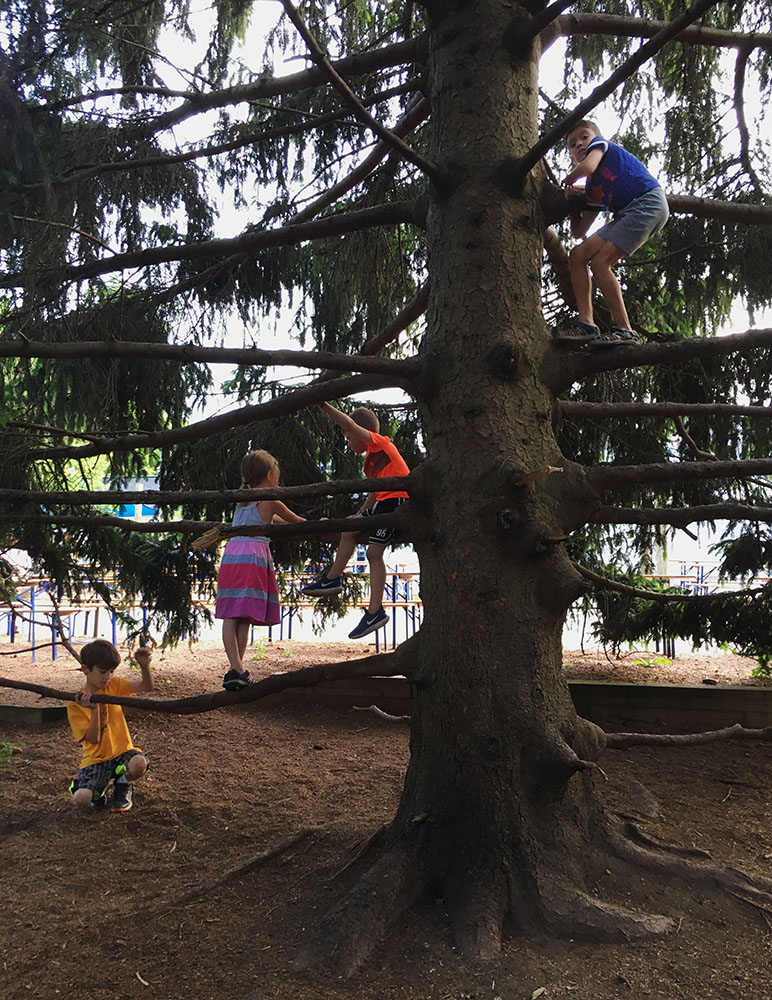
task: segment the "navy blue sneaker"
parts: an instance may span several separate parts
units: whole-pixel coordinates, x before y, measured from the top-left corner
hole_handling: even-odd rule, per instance
[[[232,668],[225,674],[222,685],[226,691],[236,691],[241,690],[254,682],[250,678],[249,671],[245,670],[242,674]]]
[[[113,813],[121,813],[129,811],[132,807],[132,786],[130,782],[126,780],[119,779],[113,783],[113,793],[110,810]]]
[[[92,799],[89,804],[90,808],[97,810],[101,810],[105,808],[107,803],[106,800],[106,789],[103,789],[99,795],[93,795]]]
[[[317,580],[310,583],[301,588],[301,594],[314,597],[328,595],[334,595],[340,593],[343,588],[341,577],[333,578],[328,578],[326,573],[323,573]]]
[[[360,622],[349,634],[349,639],[357,639],[365,636],[375,631],[379,628],[387,624],[390,619],[388,615],[381,606],[375,613],[371,614],[365,612]]]

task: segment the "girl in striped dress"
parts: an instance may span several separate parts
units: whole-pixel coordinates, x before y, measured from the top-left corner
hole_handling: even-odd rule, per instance
[[[224,550],[218,574],[218,589],[215,617],[223,620],[222,637],[230,668],[223,680],[225,690],[238,690],[250,684],[249,673],[243,665],[251,625],[271,625],[279,623],[281,614],[276,577],[268,538],[260,536],[234,536],[229,539]],[[278,499],[238,504],[232,522],[234,526],[258,526],[263,524],[298,522],[306,520],[293,512]],[[279,467],[275,458],[266,451],[258,450],[247,454],[241,463],[242,488],[273,488],[279,484]]]

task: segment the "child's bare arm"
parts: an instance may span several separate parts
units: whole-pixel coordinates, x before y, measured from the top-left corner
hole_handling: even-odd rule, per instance
[[[369,444],[371,439],[369,431],[358,424],[350,417],[342,411],[325,402],[319,405],[331,419],[340,426],[349,439],[359,441],[365,444]]]
[[[91,717],[88,725],[83,735],[82,740],[89,743],[95,744],[99,742],[100,722],[100,715],[101,707],[98,703],[92,705],[90,692],[83,690],[77,693],[76,697],[76,701],[80,704],[91,708]]]
[[[575,166],[563,180],[562,185],[569,188],[577,180],[582,177],[590,177],[597,168],[604,154],[603,149],[592,149],[580,163]]]
[[[152,690],[154,686],[154,682],[150,669],[150,661],[152,653],[151,649],[145,647],[141,647],[135,651],[134,656],[140,666],[141,674],[141,678],[131,680],[131,687],[132,691],[148,692]]]
[[[303,522],[307,519],[292,511],[281,501],[276,500],[274,501],[263,501],[258,506],[260,515],[264,522],[269,523],[296,523]],[[264,517],[264,511],[268,515]]]

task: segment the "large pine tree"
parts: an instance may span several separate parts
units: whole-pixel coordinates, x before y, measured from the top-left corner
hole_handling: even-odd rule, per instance
[[[243,46],[252,4],[218,4],[209,42],[197,65],[173,65],[190,13],[183,2],[9,2],[0,17],[7,43],[0,58],[2,297],[3,534],[7,543],[24,547],[62,588],[114,570],[127,593],[142,592],[176,635],[195,624],[190,588],[212,579],[213,557],[187,551],[190,534],[227,515],[240,456],[252,441],[277,454],[287,483],[305,485],[311,515],[327,491],[345,512],[356,472],[311,404],[398,385],[416,402],[392,429],[414,468],[400,525],[419,553],[425,618],[418,636],[370,669],[407,673],[415,684],[410,763],[398,813],[360,861],[360,878],[310,944],[309,953],[349,970],[361,961],[388,923],[429,889],[444,896],[459,947],[478,956],[496,951],[505,925],[634,936],[665,931],[671,921],[591,894],[595,874],[612,869],[620,884],[642,868],[746,891],[750,883],[735,873],[690,868],[675,856],[630,842],[618,820],[606,813],[592,778],[606,735],[575,713],[561,670],[561,633],[567,609],[591,587],[616,587],[641,613],[607,615],[609,638],[656,632],[748,640],[762,656],[770,619],[768,591],[702,603],[656,599],[598,576],[599,565],[634,566],[662,528],[728,520],[744,527],[726,547],[727,563],[739,575],[769,562],[770,329],[715,336],[739,297],[752,311],[772,302],[768,152],[760,111],[770,92],[771,15],[767,3],[592,2],[571,14],[562,2],[290,3],[270,41],[274,55],[306,54],[308,67],[279,77]],[[624,144],[660,167],[675,215],[664,231],[620,270],[641,345],[590,352],[555,347],[547,327],[568,314],[563,221],[576,207],[550,179],[567,164],[559,145],[573,124],[606,100]],[[117,528],[98,506],[116,498],[100,485],[157,471],[168,521],[133,532]],[[214,390],[206,361],[238,364],[230,386],[240,405],[207,420],[191,419],[194,405]],[[261,350],[260,326],[287,308],[295,311],[301,352]],[[563,90],[540,99],[540,53],[567,37]],[[274,376],[277,364],[336,375],[287,388]],[[218,230],[217,205],[235,209],[243,221],[237,236]],[[244,349],[218,348],[225,329],[241,325]],[[341,487],[319,487],[320,465]]]

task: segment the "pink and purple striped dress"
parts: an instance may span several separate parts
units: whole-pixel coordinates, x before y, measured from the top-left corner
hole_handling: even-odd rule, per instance
[[[215,613],[217,619],[236,618],[246,619],[256,625],[271,625],[279,623],[281,613],[277,585],[269,541],[265,537],[234,536],[228,540],[222,558],[218,574],[218,590]],[[232,522],[234,526],[259,526],[265,523],[259,515],[256,502],[237,507]]]

